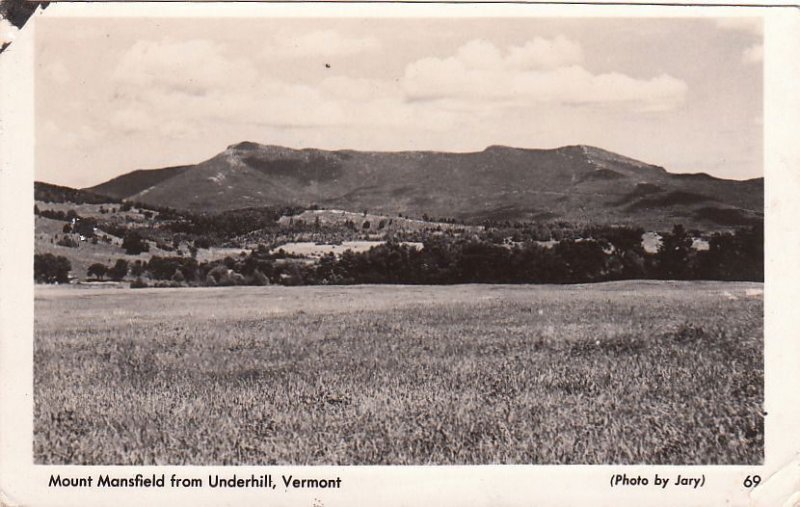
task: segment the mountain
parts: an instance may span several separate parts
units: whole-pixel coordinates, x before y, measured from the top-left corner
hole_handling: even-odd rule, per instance
[[[702,228],[745,224],[763,220],[763,178],[744,181],[724,180],[704,174],[672,174],[662,168],[591,146],[569,146],[546,150],[491,146],[477,153],[448,153],[427,151],[377,152],[342,150],[294,149],[244,141],[199,164],[162,169],[133,171],[86,190],[99,194],[161,206],[209,212],[268,205],[316,205],[320,207],[388,214],[402,213],[411,216],[450,217],[473,222],[488,220],[560,220],[605,223],[625,223],[658,228],[676,223]]]

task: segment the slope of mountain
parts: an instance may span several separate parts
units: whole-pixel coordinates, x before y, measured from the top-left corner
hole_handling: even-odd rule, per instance
[[[34,184],[34,200],[39,201],[57,203],[69,202],[79,204],[88,203],[93,204],[118,202],[118,199],[104,195],[100,195],[96,193],[37,181]]]
[[[763,178],[745,181],[724,180],[703,174],[672,174],[659,167],[590,146],[569,146],[550,150],[522,149],[495,145],[474,153],[325,151],[314,149],[296,149],[245,142],[230,146],[217,156],[196,165],[129,173],[86,190],[160,206],[199,211],[218,211],[265,205],[317,205],[321,207],[415,216],[451,217],[474,222],[486,220],[536,220],[557,219],[606,223],[627,223],[650,227],[668,226],[678,222],[702,228],[749,223],[763,219]]]
[[[122,199],[130,196],[130,189],[136,188],[138,192],[156,185],[178,175],[193,166],[177,166],[160,169],[148,170],[136,170],[114,178],[104,183],[87,190],[103,195],[107,195],[115,198]]]

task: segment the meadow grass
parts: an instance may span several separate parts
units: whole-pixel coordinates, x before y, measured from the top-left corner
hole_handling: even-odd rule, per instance
[[[762,284],[709,282],[625,282],[570,286],[465,286],[249,287],[194,289],[89,289],[36,287],[34,375],[35,423],[34,454],[36,463],[61,464],[604,464],[757,464],[763,462],[763,299],[752,295]]]

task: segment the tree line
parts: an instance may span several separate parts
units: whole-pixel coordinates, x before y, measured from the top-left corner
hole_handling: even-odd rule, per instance
[[[468,238],[443,235],[426,237],[421,249],[392,239],[359,254],[348,250],[338,257],[330,253],[313,262],[261,247],[248,254],[202,263],[193,258],[152,256],[149,260],[130,264],[120,258],[114,266],[93,265],[87,275],[102,279],[105,275],[119,281],[129,275],[138,279],[136,286],[147,286],[145,279],[174,286],[244,285],[387,284],[530,283],[584,283],[626,279],[721,280],[764,281],[763,226],[755,226],[730,232],[719,232],[710,236],[707,250],[695,250],[691,233],[679,225],[663,235],[657,253],[647,253],[642,246],[640,229],[623,227],[605,229],[603,235],[591,238],[565,239],[550,246],[531,241],[511,245],[498,244],[476,235]],[[57,266],[63,272],[64,262],[52,255],[36,257],[36,279],[41,282],[64,281],[64,276],[52,274]]]

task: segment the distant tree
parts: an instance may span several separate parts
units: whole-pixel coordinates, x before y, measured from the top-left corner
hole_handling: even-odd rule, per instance
[[[716,233],[709,238],[709,250],[697,253],[698,260],[696,264],[697,277],[705,279],[763,281],[764,274],[763,224],[746,229],[741,229],[733,233]]]
[[[662,241],[657,254],[657,258],[659,265],[659,272],[662,278],[671,279],[684,279],[691,270],[689,263],[692,252],[693,239],[684,228],[681,224],[674,226],[671,233],[667,233],[662,236]]]
[[[194,246],[199,249],[200,248],[207,249],[211,247],[211,241],[208,237],[204,236],[202,236],[194,240]]]
[[[120,206],[119,210],[122,212],[126,212],[131,210],[132,206],[132,204],[128,202],[125,202]]]
[[[34,207],[34,214],[38,216],[40,213],[40,209],[39,211],[38,205],[35,204]]]
[[[53,255],[54,254],[34,254],[34,280],[40,283],[69,283],[69,273],[71,269],[71,265],[69,261],[66,257]]]
[[[87,276],[102,280],[106,274],[108,270],[107,266],[101,263],[94,263],[88,268],[87,272]]]
[[[115,281],[120,281],[127,275],[129,268],[129,264],[127,260],[123,259],[117,259],[116,263],[108,271],[108,275]]]
[[[252,281],[253,285],[262,286],[270,284],[269,279],[263,272],[258,269],[255,269],[252,276]]]
[[[368,221],[364,221],[362,225],[362,229],[370,229],[370,222]]]
[[[138,232],[131,230],[126,233],[123,239],[122,248],[130,255],[137,255],[143,252],[149,252],[149,245],[146,240],[144,240]]]
[[[176,271],[180,270],[185,280],[193,280],[197,277],[198,263],[193,259],[174,256],[170,257],[153,256],[149,261],[147,265],[147,269],[150,274],[151,278],[158,280],[168,280],[173,279]]]
[[[140,260],[136,260],[133,264],[130,265],[130,269],[132,276],[136,277],[140,277],[144,272],[145,270],[145,266]]]
[[[70,233],[72,232],[72,228],[69,222],[63,225],[62,232],[65,233]]]

